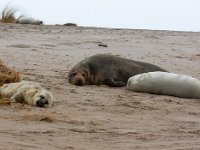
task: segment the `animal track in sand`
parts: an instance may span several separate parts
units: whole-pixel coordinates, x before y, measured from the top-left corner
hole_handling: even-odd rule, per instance
[[[8,46],[7,47],[22,48],[31,48],[31,46],[30,45],[20,44],[17,44]]]

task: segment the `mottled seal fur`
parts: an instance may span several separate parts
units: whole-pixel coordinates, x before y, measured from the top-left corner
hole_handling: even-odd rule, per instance
[[[127,87],[130,91],[131,90],[138,92],[142,92],[156,94],[168,95],[185,98],[200,98],[200,80],[194,78],[190,76],[172,73],[164,72],[148,72],[150,73],[145,73],[134,76],[129,78],[127,83]]]
[[[99,54],[87,58],[81,61],[71,69],[68,75],[68,79],[71,84],[80,85],[106,85],[114,87],[118,87],[125,86],[127,82],[128,78],[138,74],[155,71],[166,71],[166,70],[162,68],[155,65],[143,62],[136,61],[116,56],[112,55],[103,54]]]

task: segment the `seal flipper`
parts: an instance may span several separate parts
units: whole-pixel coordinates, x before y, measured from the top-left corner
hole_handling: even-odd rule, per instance
[[[109,86],[114,87],[121,87],[126,85],[127,84],[122,81],[115,81],[114,79],[110,78],[106,80],[106,84]]]
[[[23,102],[24,100],[22,93],[16,93],[10,98],[13,103],[18,102]]]

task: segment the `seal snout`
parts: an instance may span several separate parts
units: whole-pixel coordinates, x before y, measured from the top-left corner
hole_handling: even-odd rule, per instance
[[[81,86],[83,85],[83,81],[81,79],[77,79],[76,84],[76,85]]]
[[[46,97],[41,97],[36,103],[37,106],[40,107],[47,107],[49,104],[48,99],[44,98]]]

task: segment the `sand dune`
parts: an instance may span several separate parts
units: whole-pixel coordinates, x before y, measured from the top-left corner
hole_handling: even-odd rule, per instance
[[[127,58],[143,61],[155,64],[164,68],[172,72],[190,75],[200,79],[200,71],[199,67],[200,59],[200,33],[139,30],[111,29],[100,28],[55,26],[43,26],[12,24],[1,24],[0,29],[0,60],[2,60],[10,67],[21,72],[24,79],[32,80],[40,82],[44,87],[52,91],[55,99],[55,102],[52,108],[44,109],[21,104],[13,104],[10,106],[0,106],[0,141],[1,149],[21,149],[32,150],[39,149],[44,150],[48,149],[91,150],[111,150],[115,149],[119,150],[148,149],[158,150],[163,149],[200,149],[200,101],[197,99],[187,99],[149,94],[131,92],[123,88],[112,88],[105,86],[91,86],[77,87],[68,83],[66,79],[68,73],[72,66],[82,59],[88,56],[99,53],[106,53],[123,56]]]

